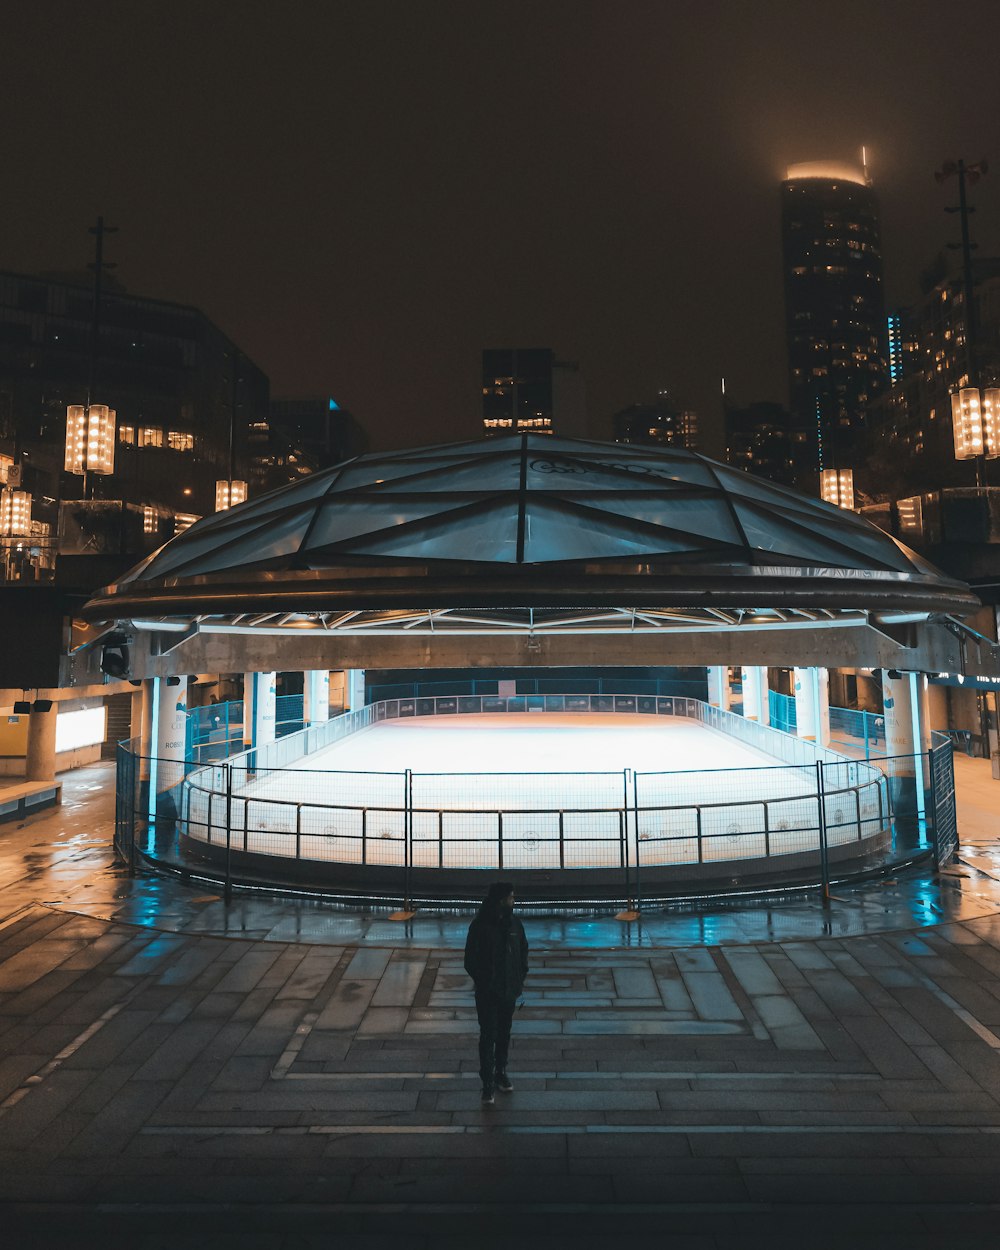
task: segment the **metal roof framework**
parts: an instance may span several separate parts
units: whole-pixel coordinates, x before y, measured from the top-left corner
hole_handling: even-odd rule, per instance
[[[979,605],[967,586],[944,575],[898,541],[855,514],[685,450],[583,441],[528,434],[361,456],[198,522],[89,602],[85,618],[158,636],[161,655],[198,635],[317,636],[346,639],[520,638],[551,640],[584,634],[625,636],[904,627],[966,615]]]

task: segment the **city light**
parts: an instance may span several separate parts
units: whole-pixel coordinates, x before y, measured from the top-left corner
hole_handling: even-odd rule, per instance
[[[0,535],[7,537],[29,536],[31,532],[31,510],[32,496],[28,491],[6,488],[0,491]]]
[[[76,474],[94,473],[107,475],[114,473],[116,412],[104,404],[91,404],[88,409],[85,405],[69,405],[67,410],[66,440],[64,470]]]
[[[247,483],[242,480],[217,480],[215,491],[215,511],[219,512],[230,508],[245,501],[247,497]]]
[[[922,501],[920,495],[897,500],[897,509],[900,531],[910,537],[921,538],[923,533]]]
[[[853,469],[823,469],[820,474],[820,493],[823,500],[843,509],[854,510],[854,500]]]

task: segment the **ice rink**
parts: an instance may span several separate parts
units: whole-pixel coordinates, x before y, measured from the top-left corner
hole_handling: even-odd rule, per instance
[[[409,769],[415,866],[498,867],[500,842],[505,867],[532,868],[619,865],[623,839],[642,842],[642,860],[658,864],[724,860],[803,850],[819,845],[816,778],[813,766],[789,766],[691,718],[628,714],[506,713],[392,719],[363,730],[282,770],[235,775],[232,820],[234,844],[264,853],[356,863],[402,863]],[[828,814],[832,842],[858,839],[857,810],[865,837],[876,831],[877,797],[871,785]],[[225,823],[216,794],[208,821],[208,796],[194,787],[188,805],[191,835],[204,838],[206,825]]]

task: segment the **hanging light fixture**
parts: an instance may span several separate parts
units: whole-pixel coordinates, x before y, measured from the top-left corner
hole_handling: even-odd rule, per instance
[[[843,509],[854,510],[854,502],[853,469],[823,469],[820,474],[820,493],[823,500]]]
[[[69,405],[67,409],[67,425],[64,470],[76,474],[94,473],[106,475],[114,473],[115,447],[116,411],[103,404],[91,404],[89,408],[83,405]]]
[[[227,480],[216,480],[215,508],[216,512],[225,510],[245,501],[247,497],[247,482],[240,480]]]
[[[0,491],[0,535],[7,537],[25,537],[31,535],[31,507],[32,497],[29,491],[6,488]]]

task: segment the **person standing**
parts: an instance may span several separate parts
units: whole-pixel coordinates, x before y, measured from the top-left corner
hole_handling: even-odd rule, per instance
[[[465,951],[464,967],[474,982],[476,1007],[480,1031],[479,1052],[483,1105],[493,1105],[496,1088],[506,1093],[513,1089],[507,1070],[511,1026],[517,999],[521,993],[528,970],[528,944],[522,923],[513,915],[514,889],[512,882],[494,882],[469,928]]]

